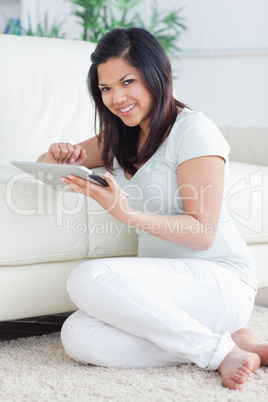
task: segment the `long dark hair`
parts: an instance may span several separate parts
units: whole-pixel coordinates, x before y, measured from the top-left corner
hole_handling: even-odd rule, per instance
[[[144,29],[140,28],[130,28],[126,30],[119,28],[111,31],[101,38],[91,56],[92,63],[88,75],[88,84],[91,95],[95,103],[95,131],[98,126],[99,139],[103,144],[103,161],[106,168],[111,170],[111,159],[115,156],[120,166],[131,174],[135,174],[137,166],[147,161],[156,151],[167,136],[178,115],[177,106],[184,108],[184,104],[174,99],[173,94],[172,72],[170,63],[164,51],[154,36]],[[97,67],[111,58],[121,57],[130,65],[139,70],[144,84],[153,97],[153,106],[150,118],[150,132],[147,140],[141,151],[137,154],[137,148],[140,126],[130,127],[125,125],[120,118],[115,115],[104,105],[98,83]]]

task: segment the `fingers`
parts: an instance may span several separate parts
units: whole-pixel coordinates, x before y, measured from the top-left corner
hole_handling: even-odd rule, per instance
[[[68,187],[72,190],[80,193],[93,199],[97,202],[108,212],[117,219],[122,222],[127,223],[130,215],[130,213],[132,217],[134,211],[129,207],[127,199],[128,196],[124,193],[122,189],[117,183],[114,178],[110,173],[106,172],[104,175],[105,180],[107,181],[109,185],[108,187],[104,187],[97,185],[73,175],[69,175],[61,179],[68,185]]]
[[[80,147],[81,151],[80,152],[80,156],[76,159],[75,163],[80,164],[84,161],[86,160],[87,156],[86,151],[85,149]]]
[[[61,180],[67,184],[70,189],[76,192],[78,192],[89,196],[89,190],[90,192],[89,185],[88,187],[89,182],[85,180],[74,175],[69,175],[66,177],[62,177]]]
[[[67,155],[69,153],[68,146],[68,142],[67,144],[63,143],[54,143],[56,144],[52,144],[49,149],[48,152],[51,156],[53,158],[59,163],[62,163],[64,159]],[[70,145],[71,147],[71,144]]]
[[[71,174],[61,179],[68,185],[68,187],[74,191],[79,192],[85,195],[97,200],[98,197],[103,198],[103,192],[102,188],[106,190],[106,196],[109,191],[110,194],[114,193],[113,197],[117,203],[118,196],[115,195],[121,193],[120,188],[111,174],[105,172],[104,177],[110,187],[103,187],[96,184],[92,183],[77,176]]]
[[[61,164],[81,164],[86,158],[87,157],[85,149],[83,148],[79,145],[73,145],[69,143],[56,143],[51,145],[48,152],[47,161],[54,162]]]

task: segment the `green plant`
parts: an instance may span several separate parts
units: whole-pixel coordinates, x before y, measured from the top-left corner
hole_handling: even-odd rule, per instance
[[[181,8],[167,12],[159,12],[156,4],[152,6],[152,11],[151,20],[149,26],[142,25],[146,28],[153,34],[160,43],[165,51],[171,55],[176,56],[177,52],[181,50],[177,45],[179,37],[183,31],[188,29],[182,22],[180,15],[182,8]]]
[[[97,43],[102,36],[110,30],[119,27],[127,27],[131,26],[131,21],[128,20],[128,11],[137,5],[142,0],[76,0],[71,0],[72,3],[77,6],[72,13],[80,19],[79,24],[83,26],[83,31],[81,37],[82,40],[86,41],[88,40]],[[131,18],[138,22],[138,15],[137,13]],[[119,15],[115,16],[116,9],[119,10]]]
[[[166,52],[171,55],[176,56],[179,50],[178,43],[181,33],[188,28],[182,23],[183,19],[181,16],[182,8],[167,11],[163,12],[159,12],[156,4],[152,3],[151,10],[150,21],[146,24],[136,9],[136,7],[144,0],[69,0],[74,6],[72,13],[79,19],[78,23],[83,27],[81,39],[85,41],[91,41],[97,43],[102,36],[112,29],[120,27],[123,28],[128,28],[132,26],[139,26],[148,29],[158,40]],[[8,25],[11,29],[12,34],[45,37],[49,37],[64,38],[66,34],[61,32],[63,22],[58,22],[54,21],[50,27],[48,23],[48,15],[46,12],[43,23],[39,22],[34,32],[30,18],[27,29],[14,24],[11,19],[7,21]]]
[[[182,8],[165,12],[159,12],[156,5],[152,5],[151,21],[147,24],[144,22],[139,14],[135,9],[143,0],[70,0],[75,6],[73,12],[79,19],[79,23],[84,28],[80,39],[87,41],[98,42],[101,37],[110,30],[118,27],[125,28],[132,26],[139,26],[148,29],[159,41],[166,52],[175,56],[180,49],[177,45],[180,34],[187,29],[180,16]]]

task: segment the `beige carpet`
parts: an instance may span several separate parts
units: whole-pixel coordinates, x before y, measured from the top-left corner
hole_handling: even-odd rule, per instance
[[[64,401],[77,402],[82,401],[111,402],[145,402],[156,401],[161,402],[202,401],[211,402],[215,401],[268,402],[268,368],[262,367],[255,373],[242,391],[231,391],[222,387],[220,377],[217,372],[207,372],[191,364],[178,367],[139,369],[109,369],[82,365],[73,361],[66,356],[60,342],[59,333],[39,337],[23,338],[17,340],[0,343],[0,402],[49,402]],[[249,327],[262,342],[268,342],[268,308],[256,306]]]

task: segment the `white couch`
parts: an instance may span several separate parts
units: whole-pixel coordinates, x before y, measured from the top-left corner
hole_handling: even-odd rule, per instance
[[[60,141],[76,143],[93,135],[94,115],[86,84],[86,78],[94,45],[90,43],[64,40],[0,35],[0,109],[1,113],[0,126],[1,145],[0,154],[0,321],[73,311],[75,307],[69,299],[65,286],[68,275],[72,269],[86,259],[114,256],[136,255],[137,243],[135,231],[117,222],[89,198],[70,192],[56,192],[10,165],[10,160],[22,160],[35,161],[40,154],[46,151],[51,143]],[[224,127],[222,131],[231,145],[230,184],[228,194],[230,211],[236,220],[239,228],[250,248],[256,261],[259,287],[268,287],[268,150],[268,128]]]

